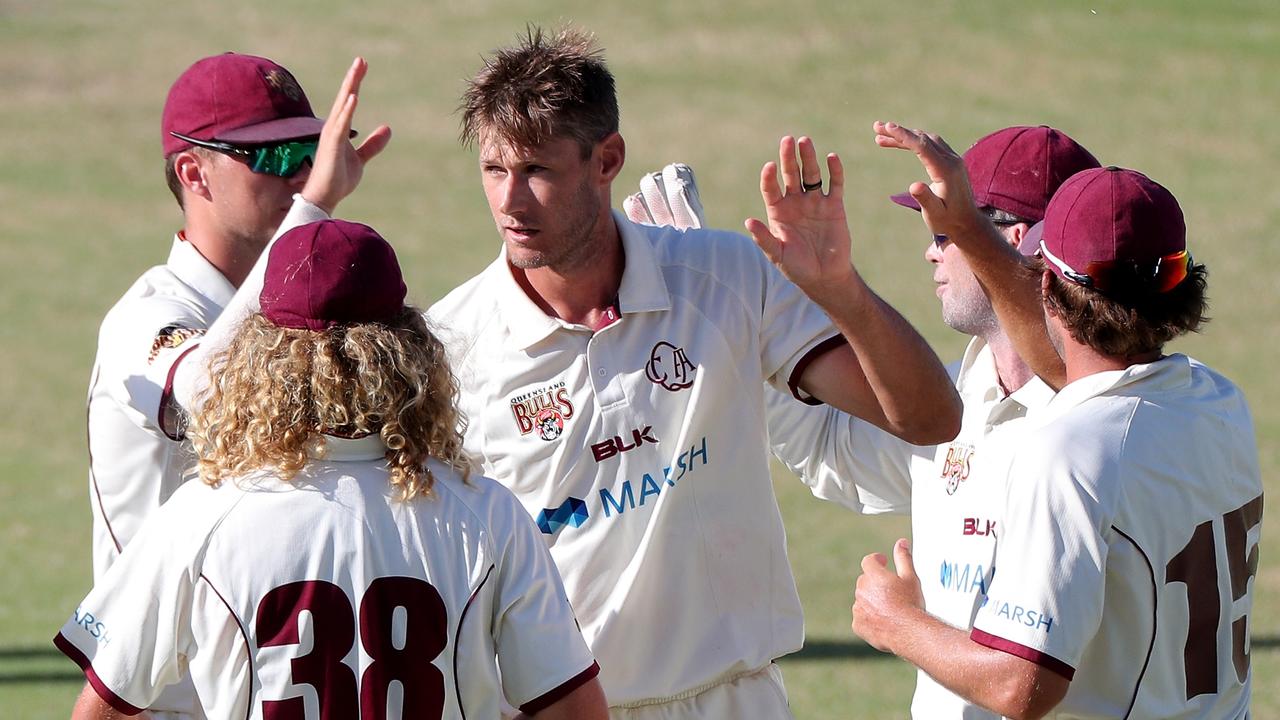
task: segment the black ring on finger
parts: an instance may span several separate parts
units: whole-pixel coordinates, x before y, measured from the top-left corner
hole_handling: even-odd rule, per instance
[[[808,192],[814,190],[820,190],[823,185],[822,179],[818,181],[813,183],[802,183],[802,192]]]

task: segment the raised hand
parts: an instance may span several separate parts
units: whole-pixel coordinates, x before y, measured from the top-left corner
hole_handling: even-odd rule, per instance
[[[355,190],[361,180],[365,164],[382,151],[390,141],[391,131],[387,125],[380,125],[367,135],[359,147],[352,146],[350,140],[352,120],[358,103],[359,88],[368,68],[367,61],[357,56],[348,70],[323,127],[314,164],[301,195],[331,215],[338,203]]]
[[[779,143],[779,163],[767,162],[761,170],[760,191],[766,207],[767,224],[755,218],[746,220],[746,228],[766,256],[793,282],[812,296],[839,287],[853,275],[850,253],[850,239],[842,197],[844,180],[843,165],[835,153],[826,156],[830,183],[825,193],[822,189],[822,172],[812,140],[807,137],[795,138],[786,135]]]
[[[935,234],[962,238],[985,220],[974,204],[973,193],[962,158],[939,135],[908,129],[891,122],[876,121],[873,126],[876,133],[875,141],[880,147],[902,149],[914,152],[930,178],[930,183],[915,182],[909,187],[908,192],[920,204],[925,222]]]

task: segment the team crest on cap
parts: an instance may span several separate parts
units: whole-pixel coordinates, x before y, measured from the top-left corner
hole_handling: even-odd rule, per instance
[[[303,91],[294,77],[282,69],[272,69],[264,73],[264,80],[269,87],[283,95],[293,102],[299,102],[303,97]]]
[[[557,439],[563,433],[566,422],[574,416],[575,409],[564,382],[562,381],[510,398],[510,406],[516,426],[522,436],[536,431],[541,439],[548,442]]]
[[[672,392],[683,390],[692,386],[697,368],[688,358],[684,349],[662,340],[653,347],[649,360],[645,366],[646,376],[650,381]]]
[[[946,491],[948,495],[953,495],[961,483],[968,479],[974,446],[966,443],[953,443],[948,446],[947,454],[942,466],[941,478],[946,481]]]
[[[148,364],[154,361],[161,351],[179,347],[189,340],[204,334],[204,330],[176,325],[169,325],[159,331],[153,341],[148,357]]]

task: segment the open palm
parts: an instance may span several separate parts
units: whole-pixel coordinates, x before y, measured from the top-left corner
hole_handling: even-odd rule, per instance
[[[796,140],[789,135],[780,140],[778,163],[769,162],[762,168],[760,190],[765,203],[767,224],[751,217],[746,223],[746,228],[769,259],[794,283],[806,290],[817,290],[826,285],[842,282],[852,271],[850,256],[850,240],[843,200],[843,166],[835,153],[826,156],[830,182],[826,193],[821,190],[822,174],[812,140],[806,137]]]

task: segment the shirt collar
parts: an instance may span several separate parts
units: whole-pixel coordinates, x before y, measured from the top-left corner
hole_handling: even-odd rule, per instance
[[[1191,381],[1191,361],[1186,355],[1173,354],[1150,363],[1135,364],[1123,369],[1100,372],[1075,380],[1061,389],[1050,403],[1049,408],[1059,412],[1081,404],[1091,398],[1102,395],[1120,395],[1127,386],[1140,382],[1154,380],[1173,386],[1186,384]]]
[[[663,311],[671,308],[670,297],[656,252],[646,232],[676,231],[668,229],[648,228],[634,224],[618,211],[613,210],[613,218],[621,239],[625,261],[623,274],[618,295],[618,309],[624,315],[636,312]],[[504,244],[497,259],[486,270],[494,279],[499,311],[506,322],[511,342],[517,348],[526,349],[561,329],[580,330],[584,328],[548,315],[531,299],[516,281],[507,260]]]
[[[1038,408],[1047,405],[1054,395],[1054,391],[1037,376],[1033,376],[1019,388],[1005,396],[1000,384],[994,354],[984,339],[974,336],[966,348],[956,382],[957,388],[963,395],[967,387],[972,392],[980,391],[989,394],[984,400],[993,401],[1007,398],[1028,409]]]
[[[223,309],[229,303],[236,289],[219,270],[215,267],[179,232],[175,235],[167,265],[183,282],[196,290],[217,306]]]
[[[329,435],[324,436],[325,443],[322,453],[318,455],[309,453],[311,457],[329,461],[348,461],[381,459],[386,457],[387,447],[377,432],[360,438],[345,438]]]

